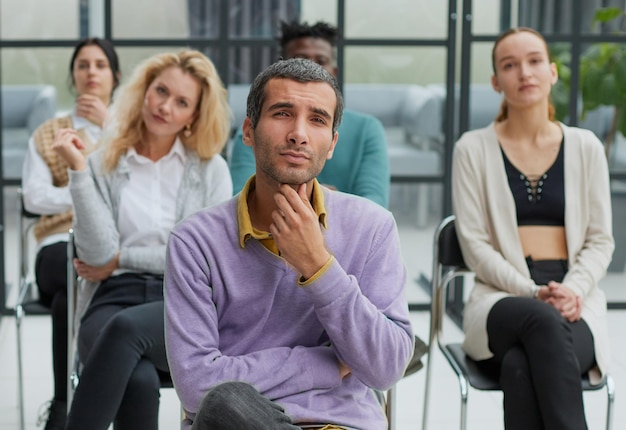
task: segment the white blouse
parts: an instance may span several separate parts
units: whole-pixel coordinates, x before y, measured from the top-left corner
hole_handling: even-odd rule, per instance
[[[186,161],[186,155],[181,141],[177,138],[169,153],[155,162],[139,154],[132,147],[128,152],[128,163],[130,170],[129,180],[121,191],[117,224],[120,237],[120,248],[138,246],[164,245],[176,221],[176,201]]]

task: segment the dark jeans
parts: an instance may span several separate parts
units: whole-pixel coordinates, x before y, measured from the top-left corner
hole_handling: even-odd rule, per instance
[[[261,429],[276,430],[300,430],[300,427],[294,425],[290,417],[285,414],[283,407],[260,394],[252,385],[242,382],[227,382],[216,386],[209,390],[201,402],[200,407],[191,428],[193,430],[257,430]]]
[[[158,429],[158,415],[160,382],[159,371],[168,371],[164,340],[164,313],[162,289],[163,279],[133,274],[123,274],[106,280],[100,285],[82,320],[78,340],[78,353],[83,366],[68,418],[67,429],[106,430],[114,420],[116,430],[145,429]]]
[[[54,399],[65,402],[67,398],[67,242],[59,242],[41,248],[36,256],[35,267],[35,275],[41,301],[51,309],[52,329],[52,350],[54,385]]]
[[[581,382],[581,376],[595,365],[593,337],[586,323],[582,320],[571,323],[564,319],[554,307],[542,301],[525,297],[508,297],[497,302],[488,314],[487,327],[490,349],[495,356],[478,364],[497,374],[504,393],[505,429],[570,430],[587,429],[584,412]],[[542,262],[529,262],[531,274],[538,285],[544,285],[550,280],[561,281],[567,269],[562,261]]]

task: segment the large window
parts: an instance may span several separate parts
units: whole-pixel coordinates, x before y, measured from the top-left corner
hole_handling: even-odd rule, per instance
[[[0,0],[0,79],[3,89],[23,85],[48,85],[54,88],[55,114],[69,111],[75,97],[68,85],[68,65],[73,46],[81,37],[98,36],[112,39],[117,48],[121,63],[123,81],[140,61],[155,53],[189,46],[201,50],[213,60],[226,84],[244,86],[250,83],[256,74],[280,56],[277,41],[280,21],[325,21],[339,27],[338,55],[339,79],[351,108],[378,116],[385,127],[390,148],[393,180],[390,205],[399,222],[404,238],[420,238],[417,242],[425,255],[430,254],[430,238],[432,227],[442,216],[446,199],[444,189],[446,154],[451,146],[453,136],[447,136],[446,93],[446,86],[453,77],[455,30],[450,14],[456,7],[456,1],[434,3],[427,0],[390,0],[386,2],[371,0],[194,0],[175,2],[168,0],[139,0],[131,2],[119,0],[60,0],[49,6],[33,0]],[[26,131],[20,144],[9,143],[9,124],[4,120],[1,152],[4,162],[2,181],[4,196],[0,207],[5,229],[1,231],[4,269],[0,275],[0,296],[5,312],[11,305],[9,297],[15,289],[17,277],[15,254],[12,250],[15,241],[16,189],[20,182],[21,162],[28,137]],[[419,265],[409,264],[411,286],[407,289],[411,302],[417,306],[426,302],[425,293],[414,280],[429,277],[430,263],[427,257]],[[246,94],[232,90],[232,97]]]
[[[570,72],[562,99],[568,124],[581,124],[582,105],[578,91],[584,55],[592,46],[610,42],[626,42],[614,25],[592,26],[590,21],[598,6],[625,6],[621,0],[564,1],[468,0],[431,1],[427,0],[165,0],[59,0],[51,3],[34,0],[0,0],[0,81],[2,88],[0,155],[3,160],[0,177],[4,197],[0,201],[0,262],[0,308],[7,313],[17,280],[14,245],[16,196],[29,129],[24,125],[16,133],[7,117],[17,113],[7,91],[25,86],[51,86],[55,114],[70,110],[75,96],[68,86],[68,62],[75,42],[85,36],[100,36],[112,39],[118,50],[124,79],[140,61],[157,52],[193,47],[210,56],[240,106],[245,100],[245,88],[259,71],[280,57],[277,41],[280,20],[327,21],[341,30],[337,50],[339,77],[349,108],[376,115],[383,123],[387,135],[392,175],[390,206],[398,222],[405,256],[421,255],[407,262],[407,296],[414,309],[426,308],[433,226],[451,210],[449,169],[454,141],[462,131],[484,125],[493,119],[499,96],[490,87],[492,43],[500,31],[513,25],[528,25],[544,32],[553,50],[567,53],[564,64]],[[626,139],[618,133],[610,150],[615,220],[620,220],[626,208]],[[616,286],[623,284],[626,261],[626,233],[615,225],[617,248],[606,284],[608,299],[617,306],[626,305],[626,292]],[[604,108],[586,117],[582,125],[601,131],[613,111]]]

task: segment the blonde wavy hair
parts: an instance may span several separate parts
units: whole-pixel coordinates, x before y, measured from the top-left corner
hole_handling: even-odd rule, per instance
[[[231,112],[228,103],[227,92],[212,62],[201,52],[194,50],[184,50],[177,53],[168,53],[158,54],[146,60],[136,68],[130,80],[121,88],[114,104],[113,117],[107,133],[103,136],[102,144],[106,146],[104,161],[104,171],[110,171],[115,168],[122,154],[142,141],[146,128],[142,114],[142,108],[148,87],[163,71],[171,67],[177,67],[194,78],[199,82],[201,89],[197,110],[197,115],[190,127],[191,134],[187,138],[181,130],[178,136],[186,148],[195,151],[202,160],[207,160],[221,152],[229,137]]]

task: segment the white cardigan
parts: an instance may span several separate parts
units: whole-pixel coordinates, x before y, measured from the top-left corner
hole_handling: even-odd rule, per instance
[[[499,142],[493,124],[486,128],[467,132],[461,136],[454,149],[452,172],[453,203],[459,240],[466,264],[475,272],[475,284],[464,312],[465,352],[476,361],[494,356],[488,347],[486,324],[489,311],[496,302],[506,296],[532,296],[536,286],[530,276],[518,233],[515,202],[509,186]],[[581,297],[583,302],[582,316],[593,334],[597,367],[590,371],[590,382],[597,383],[607,368],[609,360],[609,344],[606,323],[606,297],[597,284],[605,274],[611,259],[614,247],[608,167],[602,144],[591,131],[561,125],[564,136],[565,228],[568,252],[569,269],[562,283]]]

